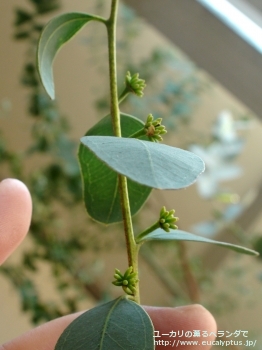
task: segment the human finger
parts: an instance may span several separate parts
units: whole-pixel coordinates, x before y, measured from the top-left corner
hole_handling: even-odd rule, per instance
[[[216,324],[211,314],[204,308],[198,305],[189,306],[174,308],[167,308],[145,307],[153,322],[156,330],[161,334],[166,334],[171,331],[181,330],[188,331],[197,330],[210,332],[216,332]],[[0,350],[53,350],[59,337],[63,331],[74,319],[78,317],[81,313],[70,315],[51,321],[30,331],[8,343],[4,344]],[[179,350],[185,349],[190,350],[209,350],[212,346],[192,345],[185,345],[181,343],[175,347]],[[157,344],[156,349],[163,349],[163,345]],[[165,349],[171,349],[173,345],[169,344]],[[179,340],[189,340],[184,337],[180,337]],[[205,340],[212,340],[214,337],[205,338]],[[202,336],[197,341],[203,341]]]
[[[0,184],[0,266],[17,247],[22,241],[28,231],[30,223],[32,210],[32,203],[30,194],[26,186],[21,181],[14,179],[5,179]]]
[[[149,314],[153,322],[155,330],[155,341],[156,349],[163,349],[167,350],[175,348],[182,350],[182,349],[193,350],[207,350],[212,348],[212,341],[214,341],[217,328],[214,318],[209,311],[200,305],[196,304],[197,305],[192,305],[173,308],[165,308],[147,307],[146,310]]]

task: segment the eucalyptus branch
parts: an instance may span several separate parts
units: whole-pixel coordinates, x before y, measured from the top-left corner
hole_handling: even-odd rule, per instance
[[[107,30],[108,34],[108,44],[109,64],[110,86],[110,93],[111,111],[111,115],[114,132],[115,136],[121,137],[120,113],[118,105],[117,77],[116,54],[116,30],[117,16],[118,6],[119,0],[112,0],[111,9],[111,13],[109,18],[106,23]]]
[[[119,0],[112,0],[111,7],[111,14],[106,24],[108,33],[109,64],[110,80],[111,111],[112,125],[116,137],[121,137],[120,112],[118,102],[117,80],[116,57],[116,31],[117,13]],[[130,206],[126,176],[118,175],[119,187],[123,220],[124,225],[128,262],[129,266],[133,268],[133,272],[138,275],[138,251],[134,237]],[[136,284],[136,288],[134,288],[134,297],[136,302],[140,303],[138,280],[137,278]]]
[[[175,210],[167,211],[165,207],[161,209],[158,221],[141,233],[135,239],[133,231],[132,215],[136,213],[145,202],[152,188],[163,189],[180,189],[190,186],[204,170],[204,163],[198,156],[186,151],[165,145],[158,145],[153,142],[162,141],[162,136],[166,131],[161,118],[155,120],[150,113],[142,131],[143,123],[133,116],[120,114],[119,104],[130,92],[142,97],[145,81],[139,78],[139,73],[132,75],[128,72],[126,76],[126,88],[118,99],[117,87],[116,36],[116,25],[119,0],[111,0],[111,11],[108,19],[104,20],[94,15],[75,12],[60,15],[49,22],[42,32],[37,51],[37,60],[38,68],[43,85],[51,98],[55,98],[52,63],[61,46],[71,39],[83,26],[92,21],[102,22],[106,26],[108,35],[108,45],[111,107],[110,116],[106,116],[103,120],[92,127],[81,140],[78,155],[82,175],[84,199],[87,211],[93,219],[105,224],[110,224],[123,220],[129,267],[123,275],[119,269],[115,270],[113,284],[122,287],[127,295],[118,298],[84,313],[78,318],[77,322],[72,322],[63,333],[55,346],[55,350],[71,350],[76,339],[81,348],[96,348],[98,343],[104,349],[112,350],[112,341],[122,349],[129,348],[136,349],[144,347],[146,338],[146,349],[154,349],[154,328],[149,316],[139,304],[138,265],[138,250],[142,243],[149,240],[187,240],[212,243],[255,256],[257,253],[249,249],[227,243],[214,241],[182,231],[175,231],[178,218],[174,216]],[[86,329],[91,323],[96,327],[96,336],[86,337]],[[142,134],[146,135],[149,141],[141,142],[131,139]],[[122,138],[122,132],[128,136],[132,138]],[[121,327],[110,327],[121,322]],[[135,332],[136,337],[127,336]],[[128,188],[133,196],[129,197]],[[127,185],[127,177],[131,180]],[[168,162],[168,172],[165,166]],[[117,192],[116,182],[119,186]],[[186,272],[187,266],[183,265]],[[114,137],[112,137],[112,126]]]

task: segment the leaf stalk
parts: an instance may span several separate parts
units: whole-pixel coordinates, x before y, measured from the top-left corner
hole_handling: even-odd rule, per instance
[[[139,130],[133,134],[128,137],[130,138],[139,138],[146,135],[146,131],[144,126],[143,128]]]
[[[126,98],[128,96],[130,92],[128,88],[125,88],[121,94],[120,95],[118,99],[118,104],[120,105]]]
[[[145,230],[136,237],[136,240],[137,244],[140,244],[141,239],[148,235],[150,233],[154,231],[159,228],[160,228],[160,225],[158,220],[157,222],[156,222],[151,226]]]

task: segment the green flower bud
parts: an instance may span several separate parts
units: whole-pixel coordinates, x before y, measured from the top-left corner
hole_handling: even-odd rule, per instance
[[[178,221],[178,217],[176,217],[174,216],[175,212],[175,210],[173,209],[169,211],[166,210],[165,206],[163,206],[160,211],[159,224],[159,225],[164,231],[169,232],[170,232],[170,229],[177,229],[178,227],[174,223]]]
[[[131,265],[126,271],[124,275],[124,277],[128,278],[133,270],[133,268]]]
[[[136,291],[136,285],[138,281],[138,276],[136,272],[133,272],[133,268],[131,265],[122,276],[120,270],[116,269],[115,268],[115,273],[114,275],[115,281],[111,282],[116,286],[121,286],[125,292],[126,293],[133,296]]]
[[[178,227],[177,225],[170,224],[170,228],[175,230],[179,228]]]
[[[135,289],[133,289],[133,291],[128,287],[123,286],[123,290],[124,290],[126,294],[130,295],[134,295]]]
[[[145,80],[139,78],[139,74],[137,73],[131,76],[130,72],[127,72],[125,81],[126,85],[126,88],[131,92],[137,95],[137,96],[142,97],[144,88],[146,87]]]
[[[153,114],[149,114],[146,121],[145,126],[146,135],[147,135],[150,141],[154,142],[158,142],[163,141],[163,138],[160,136],[165,134],[168,132],[165,130],[165,126],[161,125],[162,119],[163,118],[157,118],[155,121],[154,119],[152,115]]]
[[[116,286],[122,286],[122,281],[113,281],[112,284],[114,284]]]
[[[121,276],[117,275],[119,274],[114,274],[114,278],[118,280],[121,280]]]

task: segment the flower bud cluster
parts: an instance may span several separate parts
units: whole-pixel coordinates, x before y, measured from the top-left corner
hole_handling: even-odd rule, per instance
[[[178,227],[174,223],[178,221],[179,219],[178,217],[174,217],[175,210],[173,209],[169,211],[166,210],[165,206],[163,206],[160,212],[159,224],[161,228],[167,232],[170,232],[170,229],[177,229]]]
[[[138,281],[138,274],[135,272],[133,272],[133,268],[131,265],[122,276],[120,270],[116,269],[115,268],[115,273],[114,275],[115,281],[111,282],[115,285],[118,286],[122,286],[122,287],[126,294],[133,295],[135,294],[136,290],[136,285]]]
[[[152,114],[149,114],[146,121],[145,125],[146,135],[148,136],[150,141],[156,142],[163,141],[163,138],[160,136],[166,134],[167,132],[164,125],[161,125],[162,119],[163,118],[157,118],[155,121]]]
[[[126,88],[131,92],[137,95],[137,96],[142,97],[144,88],[146,87],[145,80],[139,78],[139,73],[137,73],[131,76],[130,72],[127,72],[125,81],[126,85]]]

